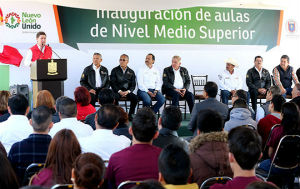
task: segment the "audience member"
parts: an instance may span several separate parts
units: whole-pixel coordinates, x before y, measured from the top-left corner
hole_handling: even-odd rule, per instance
[[[77,107],[77,120],[85,120],[86,116],[88,115],[96,112],[96,110],[94,106],[90,104],[91,100],[91,97],[89,91],[84,87],[77,87],[74,92],[74,96]]]
[[[10,115],[8,111],[8,100],[10,95],[9,91],[2,90],[1,92],[0,90],[0,123],[7,120]]]
[[[292,94],[292,100],[289,102],[295,102],[293,103],[297,104],[298,108],[300,108],[300,84],[298,83],[293,87]]]
[[[170,144],[163,149],[159,157],[158,163],[159,171],[159,181],[163,184],[166,189],[179,189],[183,188],[188,189],[198,189],[198,185],[196,183],[188,184],[188,180],[191,175],[192,172],[191,167],[191,162],[189,158],[189,156],[185,150],[179,146],[175,144]]]
[[[153,139],[153,145],[162,148],[166,147],[169,144],[179,144],[183,145],[184,149],[188,152],[188,146],[187,141],[183,140],[184,139],[179,138],[177,131],[179,128],[181,124],[182,120],[182,115],[180,109],[176,106],[167,106],[163,111],[161,116],[158,121],[159,135],[154,141]]]
[[[246,127],[240,126],[242,127],[237,127],[231,130],[228,135],[229,153],[229,159],[230,165],[234,175],[233,180],[229,181],[225,184],[215,184],[209,188],[212,189],[245,189],[248,184],[257,181],[261,180],[255,176],[255,167],[262,154],[261,153],[262,149],[261,148],[261,139],[257,132],[252,129]]]
[[[113,130],[113,134],[118,135],[118,136],[123,135],[130,139],[131,140],[132,140],[132,136],[129,133],[129,116],[127,112],[125,112],[125,111],[122,107],[118,106],[117,107],[119,111],[119,118],[118,122],[119,122],[118,126]]]
[[[10,149],[13,144],[26,138],[33,132],[32,126],[30,124],[26,116],[24,116],[28,113],[29,109],[28,102],[26,98],[22,95],[21,94],[17,94],[10,97],[8,101],[8,110],[11,116],[5,121],[1,123],[0,124],[0,140],[4,146],[6,150],[8,153]]]
[[[72,177],[71,179],[74,185],[74,189],[98,189],[102,184],[104,180],[104,176],[105,168],[103,160],[98,155],[91,153],[83,153],[85,154],[80,154],[76,159],[73,165],[72,173]]]
[[[56,107],[56,112],[52,115],[52,119],[53,123],[55,123],[60,122],[59,111],[59,107],[61,103],[64,99],[69,98],[66,96],[61,96],[56,99],[55,109]]]
[[[207,82],[204,88],[203,96],[207,99],[202,102],[195,104],[191,115],[191,119],[189,125],[188,124],[188,129],[193,132],[194,132],[194,135],[196,135],[197,125],[196,123],[197,121],[198,112],[202,111],[200,110],[211,109],[216,111],[220,114],[224,121],[227,117],[228,111],[228,106],[218,101],[216,98],[218,91],[218,87],[216,83],[212,82]]]
[[[260,181],[257,181],[253,182],[246,187],[246,189],[279,189],[276,185],[266,182]]]
[[[228,157],[228,153],[229,151],[227,141],[227,133],[223,131],[224,122],[222,118],[218,112],[212,110],[206,109],[208,110],[203,110],[198,113],[197,122],[197,129],[198,136],[191,140],[190,147],[190,155],[192,171],[192,176],[191,181],[196,182],[199,186],[208,178],[216,176],[228,176],[232,177],[232,173],[229,162]]]
[[[0,176],[0,183],[1,189],[18,189],[19,187],[19,185],[18,180],[10,163],[6,156],[1,151],[0,154],[0,169],[1,167]]]
[[[100,107],[106,104],[113,104],[115,100],[113,91],[110,89],[105,88],[103,89],[102,89],[98,96],[98,102],[100,105]],[[88,115],[85,120],[85,123],[91,126],[93,129],[94,130],[96,129],[95,124],[95,117],[96,113],[94,113],[89,115]]]
[[[137,186],[132,187],[132,189],[165,189],[162,185],[161,183],[156,180],[149,179],[151,180],[147,180],[136,185]]]
[[[81,153],[81,149],[78,141],[73,131],[68,129],[63,129],[57,133],[51,141],[49,147],[47,156],[44,167],[38,174],[33,177],[32,181],[32,185],[37,185],[41,186],[50,187],[56,184],[71,184],[71,175],[72,165],[75,160]]]
[[[93,130],[90,126],[81,122],[77,120],[76,115],[77,117],[77,106],[75,101],[69,98],[64,98],[61,102],[59,106],[59,116],[61,120],[60,122],[54,124],[52,129],[51,129],[49,133],[52,137],[59,131],[63,129],[68,129],[72,130],[75,134],[77,138],[89,136],[92,134]]]
[[[127,137],[115,135],[112,130],[116,128],[118,125],[119,116],[119,112],[118,108],[114,105],[105,105],[100,108],[97,112],[95,117],[96,129],[91,136],[80,138],[79,141],[83,152],[91,152],[97,154],[105,160],[109,160],[110,156],[114,153],[119,151],[129,146],[131,142]]]
[[[152,145],[152,141],[158,136],[156,121],[155,116],[151,108],[144,107],[138,111],[133,119],[132,126],[129,130],[130,133],[133,137],[132,143],[133,145],[121,151],[117,152],[111,156],[106,173],[106,178],[110,186],[118,186],[121,182],[129,180],[134,180],[140,181],[148,179],[158,179],[158,159],[161,149]]]
[[[256,121],[253,120],[251,116],[251,112],[249,110],[245,100],[241,99],[237,99],[234,103],[233,108],[230,114],[230,120],[225,123],[224,129],[225,131],[229,131],[233,128],[244,125],[251,125],[255,127],[256,128],[257,126]]]
[[[44,106],[39,106],[33,110],[30,122],[33,128],[33,134],[30,134],[29,137],[23,140],[12,145],[11,149],[10,149],[8,157],[10,161],[12,166],[15,171],[20,183],[22,183],[25,171],[28,166],[33,163],[44,163],[46,159],[47,154],[49,145],[51,140],[51,136],[48,133],[53,125],[52,118],[52,112],[48,107]]]
[[[282,97],[282,95],[274,95],[269,106],[269,110],[271,114],[268,115],[259,121],[258,124],[257,128],[258,132],[262,138],[262,143],[264,147],[266,143],[270,133],[271,129],[274,125],[282,123],[281,122],[281,109],[282,105],[286,102],[285,98]]]

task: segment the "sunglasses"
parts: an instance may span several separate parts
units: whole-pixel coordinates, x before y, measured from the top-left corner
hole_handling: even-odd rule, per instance
[[[121,59],[118,61],[126,61],[126,59]]]

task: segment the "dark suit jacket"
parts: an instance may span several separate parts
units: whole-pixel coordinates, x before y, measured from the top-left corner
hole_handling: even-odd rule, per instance
[[[119,66],[116,67],[112,69],[114,70],[111,71],[110,80],[111,86],[114,92],[117,93],[118,93],[119,90],[125,91],[130,90],[132,93],[135,89],[136,85],[136,79],[135,72],[131,69],[128,66],[127,68],[124,75],[122,68]]]
[[[251,90],[256,89],[257,91],[260,87],[261,88],[269,89],[271,85],[271,78],[269,73],[267,69],[262,68],[262,75],[261,79],[260,76],[257,70],[256,70],[254,66],[253,68],[249,69],[246,76],[246,83],[250,91]]]
[[[90,64],[92,65],[86,67],[84,70],[80,80],[80,85],[85,87],[89,90],[93,89],[96,90],[98,89],[96,87],[95,72],[93,68],[93,64]],[[100,69],[99,70],[100,75],[102,83],[100,87],[100,89],[103,88],[109,88],[109,74],[107,68],[101,65]]]
[[[167,128],[162,128],[159,130],[159,134],[158,138],[157,138],[153,140],[153,145],[158,147],[163,148],[170,144],[177,144],[184,148],[186,150],[188,150],[188,145],[187,141],[185,141],[179,137],[178,136],[177,131],[173,131]]]
[[[216,111],[220,114],[224,121],[225,120],[226,120],[228,113],[228,106],[220,102],[215,98],[209,98],[199,103],[195,104],[192,111],[191,118],[190,122],[188,126],[188,129],[193,132],[197,130],[197,117],[198,113],[202,110],[209,109]]]
[[[166,67],[163,72],[163,78],[162,93],[165,94],[167,90],[171,89],[175,89],[174,85],[175,75],[172,66],[168,66],[170,67]],[[179,67],[180,74],[183,80],[183,88],[187,89],[188,91],[190,84],[190,79],[189,74],[186,68],[182,67]]]

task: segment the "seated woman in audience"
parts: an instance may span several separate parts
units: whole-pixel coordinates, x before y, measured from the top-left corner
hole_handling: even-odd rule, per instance
[[[33,177],[32,181],[32,185],[37,185],[41,186],[50,187],[56,184],[68,184],[72,183],[71,180],[71,175],[72,165],[75,160],[81,153],[81,148],[79,143],[75,135],[72,131],[67,129],[63,129],[56,134],[53,138],[50,143],[48,152],[44,167],[38,174]]]
[[[191,142],[189,146],[191,154],[190,155],[192,171],[192,182],[196,182],[199,186],[208,178],[216,176],[228,176],[232,177],[232,173],[229,162],[228,157],[228,153],[229,151],[227,141],[227,133],[223,131],[223,120],[219,113],[213,110],[207,109],[199,112],[197,118],[197,135]]]
[[[0,92],[0,122],[6,121],[10,115],[8,111],[8,99],[10,95],[11,94],[7,91],[3,91],[5,90],[1,91]]]
[[[113,134],[118,135],[118,136],[123,135],[130,139],[131,140],[132,140],[132,136],[129,133],[129,119],[127,111],[126,113],[125,111],[122,107],[118,106],[119,112],[120,112],[120,116],[119,121],[118,119],[119,124],[116,129],[113,130]]]
[[[76,159],[73,165],[72,173],[72,177],[71,179],[74,185],[74,189],[95,189],[99,188],[102,184],[104,180],[105,166],[103,161],[100,156],[97,155],[93,153],[86,153],[79,155]]]
[[[3,154],[0,150],[0,188],[3,189],[18,189],[19,187],[18,181],[14,171],[10,163],[5,154]]]
[[[91,114],[96,112],[96,109],[90,104],[91,100],[91,97],[89,91],[84,87],[77,87],[74,92],[75,101],[77,105],[77,120],[82,120],[84,121],[87,115]]]

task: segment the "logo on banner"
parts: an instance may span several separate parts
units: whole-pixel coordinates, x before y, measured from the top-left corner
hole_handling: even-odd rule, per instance
[[[294,20],[290,20],[292,19],[288,20],[286,26],[287,24],[287,29],[289,33],[296,33],[297,29],[298,30],[296,21]]]
[[[5,25],[10,28],[12,29],[16,28],[20,25],[21,21],[20,17],[17,13],[13,12],[12,12],[8,14],[7,14],[5,18]]]
[[[3,25],[4,25],[4,20],[3,13],[0,7],[0,26]]]

